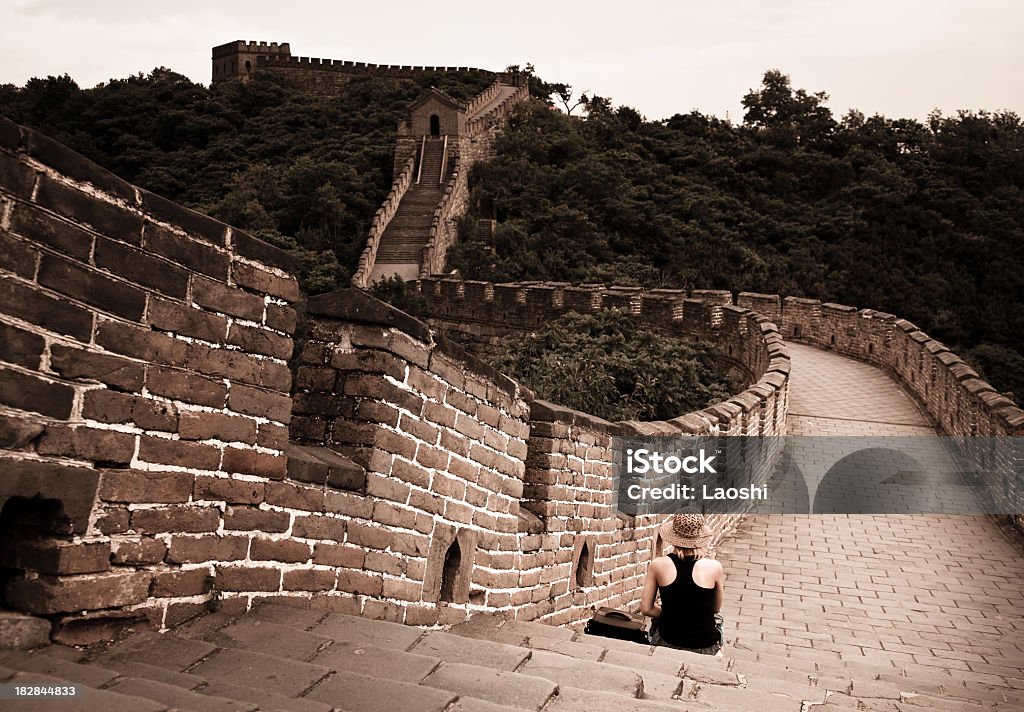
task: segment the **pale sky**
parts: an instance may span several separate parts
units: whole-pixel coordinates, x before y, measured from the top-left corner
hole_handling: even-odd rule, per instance
[[[1012,110],[1024,116],[1024,3],[1019,0],[772,0],[617,2],[564,0],[460,3],[383,0],[356,3],[247,0],[0,0],[0,83],[23,84],[29,77],[68,73],[83,87],[164,65],[202,83],[210,83],[210,47],[237,39],[290,42],[293,55],[383,63],[472,66],[495,70],[532,61],[541,77],[612,98],[614,105],[628,104],[652,119],[693,111],[742,119],[741,97],[759,84],[765,69],[776,68],[791,76],[795,87],[830,93],[829,105],[838,119],[851,106],[869,114],[923,119],[934,107],[948,114],[960,109]]]

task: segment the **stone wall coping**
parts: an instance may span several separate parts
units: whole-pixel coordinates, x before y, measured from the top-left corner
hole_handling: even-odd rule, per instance
[[[490,380],[498,388],[512,395],[517,395],[528,402],[533,400],[532,392],[492,366],[465,351],[463,346],[441,334],[434,333],[427,324],[387,303],[373,297],[364,291],[354,288],[345,288],[312,297],[307,301],[307,312],[311,315],[396,329],[463,363],[469,370]]]
[[[79,153],[31,128],[19,125],[0,115],[0,146],[15,151],[23,151],[34,160],[74,180],[91,184],[102,191],[122,200],[130,206],[163,221],[177,225],[212,244],[223,247],[228,246],[235,254],[290,273],[294,272],[296,264],[291,254],[224,223],[141,188],[137,188]]]

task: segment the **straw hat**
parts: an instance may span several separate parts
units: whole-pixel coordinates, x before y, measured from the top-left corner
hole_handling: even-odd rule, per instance
[[[663,541],[676,547],[697,549],[705,547],[711,540],[712,534],[705,524],[704,515],[697,513],[681,513],[675,515],[661,526],[659,531]]]

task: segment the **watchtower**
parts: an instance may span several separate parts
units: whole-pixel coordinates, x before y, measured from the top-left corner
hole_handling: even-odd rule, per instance
[[[256,68],[258,59],[272,56],[291,57],[289,43],[235,41],[214,47],[212,51],[212,83],[228,80],[248,81]]]

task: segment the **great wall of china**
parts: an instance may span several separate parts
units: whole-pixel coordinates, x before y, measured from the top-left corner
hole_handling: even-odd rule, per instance
[[[168,629],[210,610],[237,617],[257,603],[281,601],[410,625],[461,624],[476,612],[559,625],[582,622],[598,605],[635,606],[661,518],[615,514],[610,438],[618,434],[784,435],[787,431],[794,365],[790,350],[808,345],[862,362],[894,379],[942,434],[965,436],[1024,436],[1024,413],[954,354],[905,320],[875,311],[775,295],[540,284],[489,284],[438,277],[452,232],[422,248],[414,287],[427,304],[423,322],[353,288],[308,300],[309,333],[294,376],[289,371],[299,294],[288,255],[238,230],[134,187],[45,136],[0,118],[0,454],[5,604],[53,620],[57,637],[72,641],[114,621],[140,620]],[[611,423],[543,401],[479,359],[504,339],[570,311],[593,311],[621,308],[657,330],[711,344],[737,386],[735,397],[670,421]],[[495,84],[470,104],[451,106],[455,120],[488,119],[455,142],[462,167],[486,155],[488,142],[525,87],[497,76]],[[419,120],[439,112],[446,98],[434,96],[400,133],[395,186],[376,220],[355,284],[369,285],[381,237],[412,182]],[[993,486],[1007,511],[1024,512],[1020,478]],[[466,188],[456,167],[444,192],[452,215],[462,210]],[[715,542],[725,547],[741,516],[714,518]],[[320,67],[324,63],[262,58],[254,66]],[[501,621],[466,638],[505,639]],[[593,658],[611,662],[613,648]]]

